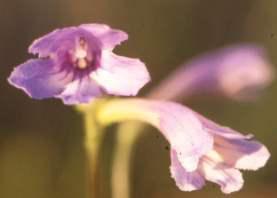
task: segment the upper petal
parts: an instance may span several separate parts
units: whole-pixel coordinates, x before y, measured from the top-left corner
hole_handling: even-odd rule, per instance
[[[91,53],[95,53],[100,54],[101,48],[102,46],[100,38],[93,34],[89,31],[85,29],[78,27],[68,27],[66,28],[58,29],[51,32],[37,39],[30,45],[29,50],[30,53],[37,54],[41,57],[47,57],[49,56],[53,58],[59,54],[63,54],[65,52],[67,53],[72,51],[75,47],[77,42],[79,42],[80,38],[85,38],[85,39],[89,46]]]
[[[78,27],[69,27],[55,30],[37,39],[31,44],[29,48],[29,52],[35,54],[39,54],[40,57],[45,57],[57,52],[57,50],[61,50],[66,49],[73,48],[75,41],[76,37],[85,37],[90,43],[90,47],[95,48],[99,50],[100,48],[112,50],[115,46],[128,39],[128,35],[124,32],[119,30],[113,29],[106,25],[102,24],[85,24]]]
[[[251,134],[244,135],[239,132],[234,130],[234,129],[224,126],[220,125],[209,119],[196,112],[194,112],[201,121],[203,125],[206,129],[208,131],[212,134],[215,135],[221,136],[225,138],[229,138],[234,139],[232,138],[243,139],[248,139],[253,137],[253,135]]]
[[[179,161],[185,170],[191,172],[197,169],[199,159],[205,154],[212,149],[213,143],[213,137],[203,128],[201,123],[193,113],[187,108],[181,105],[171,102],[136,99],[129,99],[123,100],[113,100],[104,105],[99,112],[99,122],[106,123],[131,120],[140,120],[148,123],[158,128],[169,142],[172,148],[176,151]]]
[[[205,181],[203,177],[198,171],[190,172],[186,171],[183,167],[181,163],[180,163],[175,150],[171,150],[170,154],[171,156],[171,164],[170,168],[171,176],[175,181],[180,190],[187,191],[192,191],[200,189],[205,185]]]
[[[112,29],[108,26],[103,24],[84,24],[80,26],[80,27],[88,31],[92,34],[94,35],[101,41],[103,48],[108,49],[112,49],[117,45],[118,45],[122,42],[128,39],[128,34],[120,30],[114,29]]]
[[[225,138],[218,136],[216,137],[215,138],[215,150],[220,154],[224,161],[230,165],[240,169],[252,170],[256,170],[264,166],[268,160],[270,156],[270,154],[267,148],[262,144],[256,141],[248,139],[229,138]]]
[[[222,126],[212,121],[197,113],[198,117],[202,122],[207,131],[214,135],[215,141],[214,146],[217,152],[221,155],[225,162],[232,166],[240,169],[255,170],[264,166],[269,158],[270,154],[266,147],[262,144],[258,142],[253,140],[253,135],[249,134],[248,135],[244,135],[239,132],[227,127]]]
[[[76,28],[74,27],[67,27],[69,28],[57,29],[55,30],[33,41],[33,42],[29,47],[28,52],[34,54],[39,54],[40,57],[45,57],[56,51],[59,47],[65,48],[72,47],[74,41],[72,41],[72,35],[76,32]]]
[[[72,75],[65,71],[61,71],[55,66],[54,62],[48,59],[32,59],[15,68],[8,79],[9,83],[14,86],[21,89],[31,97],[33,98],[40,99],[52,97],[62,92],[67,84],[72,80]]]
[[[116,55],[111,52],[106,51],[102,53],[101,63],[101,67],[95,71],[91,73],[91,77],[104,89],[107,93],[117,95],[124,95],[128,96],[132,95],[136,95],[138,92],[146,83],[150,81],[150,77],[148,72],[144,63],[137,59],[130,58]]]
[[[227,194],[233,192],[240,190],[242,187],[244,182],[240,171],[236,169],[221,162],[220,157],[215,151],[209,153],[201,160],[200,165],[200,169],[201,173],[205,178],[205,179],[218,184],[221,188],[222,192],[227,193]]]
[[[103,95],[103,93],[99,86],[93,80],[88,77],[84,77],[86,78],[78,79],[77,79],[67,85],[64,91],[56,97],[62,99],[64,103],[70,105],[82,103],[87,103],[91,101],[91,100],[95,98]]]

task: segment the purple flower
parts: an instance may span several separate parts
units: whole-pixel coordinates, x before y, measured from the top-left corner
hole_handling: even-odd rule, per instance
[[[231,46],[201,55],[184,64],[160,84],[150,95],[150,97],[160,99],[177,99],[185,96],[206,93],[218,94],[234,100],[251,100],[256,98],[261,90],[270,85],[274,77],[274,73],[273,68],[263,48],[257,46],[252,44],[242,44]]]
[[[199,119],[202,124],[204,130],[213,136],[214,142],[212,149],[200,158],[198,166],[195,171],[188,171],[181,163],[177,156],[177,152],[175,150],[171,150],[171,164],[170,169],[172,177],[174,178],[178,187],[184,191],[191,191],[199,189],[203,187],[206,180],[216,183],[221,187],[222,192],[227,193],[227,194],[241,189],[243,185],[243,180],[241,172],[238,170],[256,170],[264,166],[269,158],[270,154],[266,147],[257,141],[253,140],[253,135],[243,135],[238,132],[226,127],[221,126],[194,112],[196,117]]]
[[[141,88],[150,80],[149,74],[144,64],[140,60],[116,55],[112,51],[114,47],[127,39],[128,35],[123,31],[111,29],[109,26],[100,24],[85,24],[77,27],[70,27],[56,30],[34,41],[29,48],[29,52],[33,54],[38,54],[39,58],[31,59],[15,68],[8,80],[13,86],[21,89],[32,98],[39,99],[49,98],[53,97],[62,99],[65,104],[71,104],[86,103],[95,98],[106,94],[127,96],[132,95],[136,95]]]
[[[176,100],[182,97],[203,93],[209,93],[218,94],[234,100],[250,100],[256,98],[258,91],[262,90],[271,83],[274,77],[274,73],[273,68],[266,55],[265,50],[254,45],[245,44],[232,46],[214,51],[195,58],[178,69],[149,94],[148,97],[166,100],[172,99]],[[189,169],[184,165],[179,155],[179,150],[172,148],[170,153],[171,157],[171,164],[170,168],[171,174],[180,190],[191,191],[202,188],[205,184],[205,180],[211,181],[221,186],[221,190],[225,193],[230,193],[239,190],[243,185],[243,179],[240,170],[257,170],[265,165],[270,156],[269,152],[265,146],[258,142],[253,140],[251,135],[245,136],[229,128],[221,126],[194,112],[194,116],[201,122],[202,129],[212,135],[213,143],[212,149],[199,158],[196,170]],[[192,112],[190,109],[186,108],[187,112]]]
[[[115,122],[131,120],[138,120],[146,122],[158,128],[170,144],[171,165],[170,168],[171,175],[180,189],[184,191],[190,191],[199,189],[203,187],[206,180],[216,183],[221,186],[221,190],[225,193],[230,193],[239,190],[243,185],[243,179],[239,169],[246,170],[257,170],[265,165],[270,156],[266,147],[253,139],[252,135],[243,135],[238,132],[226,127],[221,126],[186,107],[172,102],[152,100],[136,99],[119,99],[108,102],[99,112],[98,119],[104,124]]]

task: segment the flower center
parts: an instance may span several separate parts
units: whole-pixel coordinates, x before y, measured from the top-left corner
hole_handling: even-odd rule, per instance
[[[91,54],[88,53],[88,47],[87,42],[83,39],[85,38],[80,38],[77,44],[77,46],[74,52],[73,57],[74,66],[77,68],[82,70],[88,68],[92,62],[93,58]]]

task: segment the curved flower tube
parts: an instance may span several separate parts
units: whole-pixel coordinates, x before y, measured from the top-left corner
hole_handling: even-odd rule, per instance
[[[230,193],[239,190],[243,184],[243,179],[239,169],[246,170],[257,170],[265,165],[270,155],[266,147],[257,141],[252,140],[252,135],[243,135],[229,128],[221,126],[213,122],[193,111],[187,107],[172,102],[152,100],[136,99],[117,99],[105,103],[99,110],[97,116],[99,123],[106,125],[112,123],[133,120],[137,120],[146,122],[158,128],[170,144],[171,156],[171,164],[170,168],[171,174],[180,190],[190,191],[199,189],[204,186],[206,180],[216,183],[221,186],[221,190],[225,193]]]
[[[259,92],[269,85],[272,81],[274,77],[273,67],[269,61],[264,49],[255,45],[249,44],[240,44],[231,46],[198,56],[183,65],[168,77],[156,88],[149,95],[151,98],[173,100],[179,99],[185,96],[205,93],[221,95],[234,100],[246,101],[255,99],[259,94]]]
[[[34,41],[29,48],[29,52],[33,54],[40,56],[35,59],[31,59],[15,68],[8,80],[11,85],[21,89],[32,98],[39,99],[49,98],[53,97],[62,99],[65,104],[70,104],[87,103],[93,99],[106,94],[127,96],[136,95],[141,88],[150,80],[149,74],[144,64],[141,60],[116,55],[112,51],[114,47],[127,39],[128,35],[123,31],[112,29],[109,26],[101,24],[86,24],[76,27],[70,27],[56,30]]]
[[[193,171],[197,169],[199,158],[213,147],[213,138],[207,131],[203,130],[201,122],[196,118],[192,112],[188,111],[180,105],[172,102],[165,102],[151,101],[140,99],[136,99],[116,100],[116,99],[101,106],[97,117],[100,123],[105,124],[114,122],[132,120],[140,120],[148,123],[159,129],[170,143],[172,148],[178,152],[178,158],[184,168],[189,171]]]

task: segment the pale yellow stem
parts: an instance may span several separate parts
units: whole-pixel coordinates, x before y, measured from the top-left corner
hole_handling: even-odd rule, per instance
[[[145,126],[140,123],[133,121],[135,122],[129,122],[125,124],[120,125],[117,133],[116,140],[117,143],[115,148],[114,155],[114,160],[112,166],[112,176],[111,180],[112,192],[113,198],[126,198],[131,197],[131,185],[130,178],[132,165],[133,147],[141,132],[140,128],[144,128],[142,127]]]
[[[131,188],[130,178],[131,170],[132,148],[145,125],[143,125],[139,122],[135,121],[144,121],[157,127],[159,120],[156,114],[150,111],[139,105],[139,99],[125,99],[123,100],[119,99],[117,100],[113,100],[102,105],[97,117],[99,123],[104,126],[116,122],[131,121],[133,122],[128,122],[120,126],[117,136],[117,142],[114,153],[114,161],[112,165],[112,176],[111,180],[112,192],[112,198],[129,198],[131,195]]]
[[[101,125],[105,126],[114,123],[126,121],[139,121],[146,122],[154,126],[158,126],[159,124],[159,119],[158,115],[155,111],[151,111],[149,110],[149,106],[146,106],[146,103],[141,99],[136,98],[134,99],[115,99],[108,101],[101,105],[101,110],[97,112],[97,122]]]
[[[97,123],[96,118],[96,108],[99,103],[93,102],[95,103],[93,103],[89,105],[82,105],[77,107],[79,111],[81,111],[83,115],[85,130],[84,143],[87,161],[86,175],[87,179],[87,191],[86,197],[89,198],[97,198],[100,196],[99,193],[98,171],[99,165],[98,163],[99,159],[99,149],[101,145],[103,136],[104,136],[104,133],[99,124]]]

